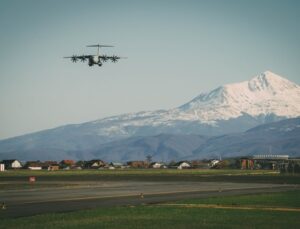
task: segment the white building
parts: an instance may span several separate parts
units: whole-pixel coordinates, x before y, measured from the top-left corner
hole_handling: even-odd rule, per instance
[[[119,169],[129,168],[127,166],[123,165],[123,163],[116,162],[112,162],[110,163],[108,168],[111,169],[121,168]]]
[[[191,165],[187,162],[179,162],[177,165],[177,169],[186,169],[191,168]]]
[[[40,166],[29,166],[28,169],[31,170],[42,170],[42,167]]]
[[[215,160],[217,159],[213,160],[210,162],[210,166],[213,167],[217,165],[220,161],[221,160]]]
[[[22,168],[22,165],[20,161],[14,159],[12,160],[4,160],[3,159],[2,164],[5,164],[5,168],[8,169],[15,169]]]
[[[155,162],[151,163],[150,167],[153,168],[157,169],[164,168],[165,168],[165,165],[162,163],[158,162]]]

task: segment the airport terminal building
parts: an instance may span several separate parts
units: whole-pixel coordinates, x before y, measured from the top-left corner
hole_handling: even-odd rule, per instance
[[[298,158],[290,158],[289,155],[283,155],[267,154],[264,154],[260,155],[254,155],[251,157],[244,157],[240,159],[241,163],[241,169],[262,169],[279,170],[284,173],[285,172],[293,173],[296,172],[300,172],[300,159]]]

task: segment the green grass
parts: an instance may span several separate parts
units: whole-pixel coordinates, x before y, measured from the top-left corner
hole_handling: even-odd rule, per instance
[[[98,176],[107,175],[113,175],[117,176],[128,175],[141,175],[139,176],[148,175],[199,175],[249,175],[253,174],[257,175],[262,174],[278,174],[278,171],[262,170],[250,170],[228,169],[186,169],[182,170],[172,169],[130,169],[102,170],[65,170],[51,171],[43,170],[37,171],[25,170],[22,169],[18,170],[10,170],[0,173],[0,177],[31,176],[71,176],[100,175]]]
[[[213,209],[195,208],[187,208],[172,206],[166,206],[146,205],[135,207],[119,207],[103,208],[66,213],[49,214],[13,219],[3,219],[0,224],[0,228],[128,228],[132,229],[139,228],[170,228],[174,229],[181,228],[278,228],[300,228],[299,212],[272,211],[260,210]],[[215,203],[230,204],[233,200],[240,205],[257,205],[258,203],[265,206],[272,206],[299,207],[299,201],[300,191],[289,191],[289,192],[255,195],[250,195],[231,197],[223,197],[211,198],[204,200],[194,200],[182,201],[179,203]]]
[[[0,173],[0,190],[15,190],[53,188],[76,186],[81,185],[83,181],[94,183],[96,182],[117,181],[127,181],[160,182],[169,181],[178,182],[182,181],[199,182],[222,182],[245,183],[262,183],[285,184],[300,184],[300,174],[281,174],[273,171],[259,170],[234,170],[230,169],[222,170],[193,169],[189,170],[163,169],[123,169],[121,170],[71,170],[49,171],[11,170]],[[36,182],[32,184],[28,181],[28,176],[36,176]]]
[[[176,203],[193,204],[209,204],[232,205],[247,206],[280,207],[293,207],[300,208],[300,193],[299,189],[294,191],[283,192],[268,194],[262,194],[248,195],[221,197],[214,197],[203,199],[195,199],[179,201]]]
[[[171,228],[175,229],[180,228],[288,228],[299,228],[300,224],[298,220],[300,213],[288,212],[271,212],[252,210],[247,211],[233,210],[207,209],[164,207],[145,206],[146,207],[122,208],[111,208],[60,214],[51,214],[25,218],[21,218],[9,221],[4,220],[0,223],[5,228],[128,228],[132,229],[137,228]]]
[[[22,169],[18,170],[10,170],[0,173],[0,178],[19,178],[31,176],[52,177],[64,177],[87,176],[97,176],[101,177],[106,176],[112,176],[116,177],[125,176],[141,176],[139,177],[148,176],[181,176],[190,175],[188,176],[223,175],[229,176],[236,175],[234,176],[243,175],[275,175],[280,174],[276,171],[266,170],[250,170],[228,169],[186,169],[182,170],[174,169],[128,169],[106,170],[67,170],[49,171],[43,170],[37,171],[25,170]]]
[[[66,181],[70,182],[75,181],[129,181],[127,180],[136,181],[187,181],[218,182],[258,183],[292,184],[300,184],[300,174],[281,174],[276,171],[264,170],[249,170],[227,169],[220,170],[218,169],[189,169],[185,170],[169,169],[122,169],[118,170],[71,170],[49,171],[12,170],[0,172],[0,183],[7,181],[12,182],[16,181],[23,182],[28,182],[28,176],[36,176],[37,182],[42,181]]]
[[[8,183],[1,184],[1,181],[0,184],[0,190],[8,190],[6,191],[12,190],[37,189],[51,188],[55,188],[68,187],[68,188],[72,186],[73,187],[79,186],[79,184],[73,183],[34,183],[25,182],[21,183],[12,183],[6,184]]]

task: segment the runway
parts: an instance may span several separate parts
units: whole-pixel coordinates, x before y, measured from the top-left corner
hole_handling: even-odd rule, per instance
[[[121,206],[132,205],[161,203],[171,201],[190,198],[201,198],[213,196],[219,196],[267,192],[273,192],[298,188],[298,186],[293,185],[271,184],[241,183],[219,182],[168,182],[164,181],[158,182],[126,181],[89,182],[64,182],[63,187],[57,187],[47,188],[47,183],[50,184],[52,182],[44,182],[44,188],[8,190],[0,190],[0,203],[5,202],[6,209],[0,211],[0,218],[28,216],[45,213],[70,211],[84,209],[89,209],[99,207]]]

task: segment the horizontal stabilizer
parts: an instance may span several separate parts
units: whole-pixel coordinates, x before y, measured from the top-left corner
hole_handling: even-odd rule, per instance
[[[115,46],[107,45],[103,45],[97,44],[95,45],[87,45],[87,47],[113,47]]]

